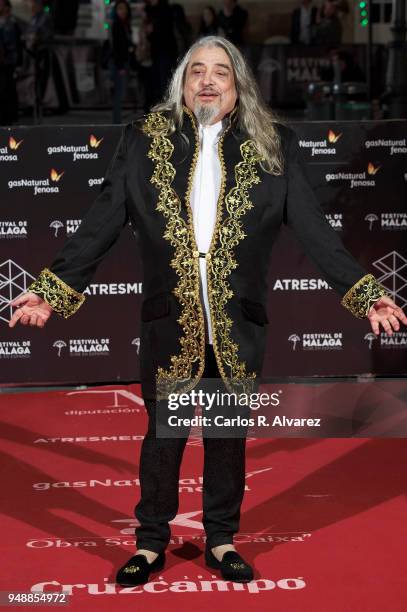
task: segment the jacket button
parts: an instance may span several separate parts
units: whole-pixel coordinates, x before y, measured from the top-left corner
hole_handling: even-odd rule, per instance
[[[207,252],[209,253],[206,253],[205,258],[208,260],[212,259],[211,258],[211,253]]]
[[[195,250],[193,252],[193,256],[194,258],[198,258],[199,256],[199,251]]]

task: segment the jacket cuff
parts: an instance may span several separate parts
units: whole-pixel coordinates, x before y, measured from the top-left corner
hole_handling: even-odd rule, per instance
[[[56,312],[65,318],[69,317],[77,311],[87,297],[83,294],[78,292],[63,281],[46,267],[41,272],[37,278],[26,290],[37,294],[43,298],[52,308]]]
[[[369,311],[373,303],[381,297],[385,295],[390,296],[386,289],[380,284],[372,274],[366,274],[355,283],[346,293],[341,300],[341,304],[351,312],[356,317],[361,319],[366,318]]]

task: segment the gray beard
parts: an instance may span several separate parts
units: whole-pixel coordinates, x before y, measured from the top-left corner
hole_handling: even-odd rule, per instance
[[[213,120],[219,113],[220,105],[205,105],[207,104],[202,105],[197,103],[194,108],[194,113],[198,120],[201,125],[206,126],[212,124]]]

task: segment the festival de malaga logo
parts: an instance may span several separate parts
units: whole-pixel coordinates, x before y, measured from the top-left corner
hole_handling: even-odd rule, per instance
[[[59,236],[59,232],[63,227],[65,230],[65,235],[68,236],[73,235],[77,230],[81,223],[82,219],[65,219],[65,222],[58,219],[53,219],[49,224],[49,228],[53,229],[53,235],[55,238]]]

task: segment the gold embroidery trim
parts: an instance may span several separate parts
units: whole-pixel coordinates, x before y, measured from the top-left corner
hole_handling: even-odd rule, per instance
[[[239,362],[238,355],[239,346],[230,338],[230,331],[233,321],[226,315],[225,306],[234,294],[226,279],[238,265],[233,252],[237,244],[246,237],[240,219],[253,205],[249,198],[248,189],[260,181],[255,164],[262,159],[257,150],[252,140],[247,140],[240,145],[242,161],[235,165],[235,179],[236,185],[228,193],[225,198],[225,208],[228,216],[221,225],[220,221],[222,212],[218,202],[217,221],[209,250],[210,254],[207,273],[208,294],[213,332],[213,346],[219,370],[229,390],[236,391],[240,381],[243,392],[249,393],[256,376],[255,372],[247,373],[245,362]],[[219,199],[223,200],[225,176],[226,172],[221,139],[219,145],[219,154],[222,170],[222,183]],[[229,377],[226,373],[224,363],[230,368]],[[217,240],[220,244],[214,249]],[[232,384],[231,388],[228,383]]]
[[[131,565],[129,566],[128,566],[123,569],[123,573],[134,573],[140,570],[140,566]]]
[[[385,288],[377,280],[372,274],[366,274],[353,285],[346,293],[341,300],[341,304],[351,312],[356,317],[362,319],[366,317],[372,305],[376,300],[385,295],[391,297]]]
[[[238,265],[233,256],[233,247],[237,245],[239,241],[245,237],[239,217],[253,206],[248,197],[248,188],[260,180],[255,169],[255,163],[261,160],[253,141],[249,140],[240,145],[240,149],[243,160],[235,166],[235,176],[236,186],[230,190],[225,200],[226,209],[230,217],[222,224],[223,207],[226,179],[226,170],[223,152],[223,144],[224,138],[231,126],[230,121],[228,126],[221,135],[218,144],[218,152],[221,168],[221,184],[217,204],[215,226],[211,242],[207,254],[207,278],[209,307],[213,334],[213,348],[219,371],[228,390],[232,392],[238,392],[238,386],[246,393],[251,393],[253,380],[257,377],[255,372],[247,374],[245,362],[239,363],[238,358],[238,345],[230,339],[230,329],[233,322],[225,313],[225,305],[234,294],[224,278]],[[194,117],[188,108],[184,106],[184,111],[189,115],[195,132],[196,142],[200,142]],[[220,235],[221,247],[217,248],[215,256],[213,252]],[[224,364],[230,367],[230,376],[226,373]],[[190,208],[188,194],[188,213]]]
[[[205,343],[205,324],[200,296],[200,275],[197,244],[195,238],[190,200],[193,178],[199,153],[199,138],[194,117],[190,109],[184,106],[184,110],[190,117],[195,134],[195,149],[189,173],[185,201],[187,206],[188,224],[184,222],[180,214],[181,201],[171,185],[176,172],[170,161],[174,148],[167,136],[169,124],[165,116],[157,112],[148,114],[142,130],[153,139],[148,155],[156,164],[150,180],[160,191],[156,208],[168,219],[164,237],[176,248],[170,265],[176,270],[179,280],[173,292],[183,307],[182,315],[178,320],[184,330],[180,341],[182,354],[170,356],[172,364],[168,371],[159,366],[157,374],[157,398],[165,398],[176,389],[177,383],[191,381],[177,393],[186,392],[193,388],[200,379],[204,369]],[[233,248],[247,235],[243,232],[240,217],[253,207],[248,195],[248,188],[260,181],[254,164],[262,159],[258,153],[253,141],[247,140],[239,146],[243,160],[235,166],[236,186],[231,189],[225,198],[226,208],[229,216],[222,225],[222,209],[226,180],[226,171],[222,147],[225,134],[230,128],[230,123],[219,140],[218,147],[222,175],[214,230],[210,247],[207,254],[208,294],[213,334],[213,347],[219,371],[227,387],[229,379],[234,384],[240,381],[245,391],[249,392],[256,373],[247,374],[245,362],[238,363],[238,346],[230,337],[230,329],[233,322],[226,314],[225,305],[234,294],[225,279],[238,264],[233,256]],[[192,364],[199,360],[198,372],[191,382]],[[230,367],[230,377],[226,373],[224,364]],[[220,245],[213,254],[219,236]]]
[[[52,307],[54,311],[61,315],[66,319],[75,313],[86,299],[85,295],[78,292],[63,281],[46,267],[40,273],[36,280],[31,283],[27,290],[39,295]]]
[[[181,348],[180,354],[171,356],[171,366],[166,370],[159,365],[156,377],[158,399],[166,399],[171,391],[181,393],[192,389],[201,377],[204,369],[205,343],[204,317],[200,297],[199,259],[193,255],[198,251],[195,239],[193,223],[189,202],[192,186],[193,177],[199,153],[199,143],[196,144],[188,179],[186,198],[188,217],[188,224],[181,217],[181,200],[171,185],[175,176],[175,170],[170,161],[174,148],[168,137],[168,121],[162,113],[154,112],[147,115],[143,127],[144,132],[153,139],[147,156],[156,164],[150,181],[160,190],[156,210],[160,211],[168,221],[163,236],[174,248],[174,256],[170,264],[175,270],[179,280],[173,292],[182,306],[182,313],[178,320],[182,328],[182,335],[179,340]],[[191,383],[192,365],[199,360],[198,371]],[[177,390],[177,385],[188,382],[185,386]]]

